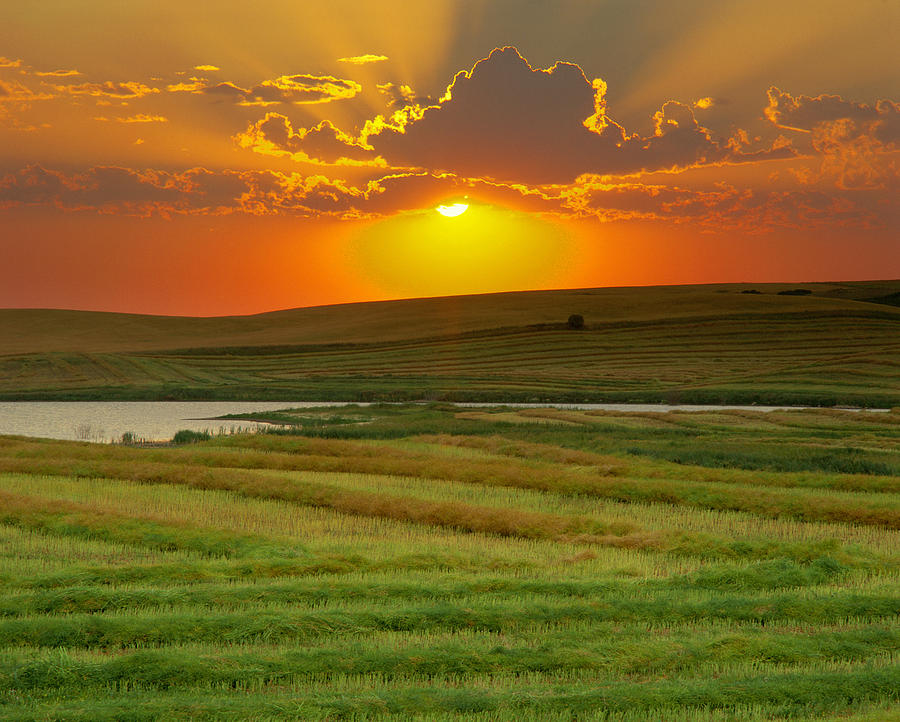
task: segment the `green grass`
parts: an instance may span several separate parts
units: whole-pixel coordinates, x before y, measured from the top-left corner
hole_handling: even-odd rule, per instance
[[[277,433],[215,437],[187,445],[147,448],[0,437],[0,720],[209,719],[587,720],[717,722],[744,720],[890,720],[900,702],[900,535],[894,515],[900,507],[900,425],[896,414],[815,411],[640,414],[504,408],[468,410],[431,405],[285,410],[275,416],[289,427]],[[827,452],[847,449],[873,463],[863,468],[837,468]]]

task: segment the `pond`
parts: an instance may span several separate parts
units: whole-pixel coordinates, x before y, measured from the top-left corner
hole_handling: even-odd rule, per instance
[[[170,440],[179,429],[225,433],[246,430],[254,431],[268,425],[247,421],[228,421],[215,418],[223,415],[278,410],[288,408],[315,408],[350,405],[355,402],[314,402],[292,401],[268,402],[139,402],[114,401],[104,402],[75,402],[32,401],[28,402],[0,402],[0,435],[14,435],[98,442],[120,441],[124,433],[132,434],[136,440],[153,441]],[[550,403],[517,404],[510,403],[503,406],[515,408],[547,408],[648,412],[723,410],[727,409],[768,411],[807,407],[767,406],[717,406],[648,404]],[[457,406],[469,408],[491,406],[483,403],[458,403]],[[870,409],[870,411],[887,411],[887,409]]]
[[[222,415],[276,410],[291,407],[318,407],[335,405],[328,403],[286,401],[280,402],[71,402],[36,401],[32,402],[0,402],[0,435],[6,434],[72,440],[100,442],[119,441],[125,433],[133,434],[135,439],[149,441],[170,440],[178,430],[185,429],[215,433],[243,430],[256,430],[261,424],[245,421],[226,421],[213,418]]]

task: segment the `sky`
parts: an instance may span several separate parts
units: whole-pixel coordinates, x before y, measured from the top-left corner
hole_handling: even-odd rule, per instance
[[[77,309],[206,316],[381,299],[538,289],[698,283],[887,279],[900,277],[900,6],[896,0],[678,0],[573,0],[285,1],[194,3],[166,0],[46,0],[0,4],[0,307]],[[436,207],[467,205],[461,215],[445,217]]]

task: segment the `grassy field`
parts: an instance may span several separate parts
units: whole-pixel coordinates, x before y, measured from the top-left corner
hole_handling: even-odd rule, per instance
[[[686,403],[758,403],[890,407],[900,405],[900,308],[887,302],[900,291],[900,281],[802,285],[810,295],[777,295],[797,284],[748,286],[739,285],[604,289],[515,293],[343,305],[228,318],[176,318],[49,310],[0,310],[0,400],[57,399],[385,400],[570,401],[662,401]],[[585,329],[569,329],[565,323],[571,314],[583,315]]]
[[[276,433],[223,436],[195,444],[144,448],[0,436],[0,720],[219,719],[637,720],[727,721],[748,720],[900,720],[900,543],[900,414],[828,410],[625,413],[533,409],[377,406],[275,412],[266,417],[285,426]]]

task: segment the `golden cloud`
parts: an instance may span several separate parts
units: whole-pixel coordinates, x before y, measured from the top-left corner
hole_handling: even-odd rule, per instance
[[[57,69],[59,70],[47,71],[36,71],[34,74],[41,77],[69,77],[81,75],[81,73],[74,69]]]
[[[154,88],[136,81],[117,82],[111,81],[106,81],[102,83],[93,83],[89,82],[75,85],[53,85],[54,89],[59,92],[74,95],[86,95],[96,97],[105,96],[120,99],[133,99],[160,92],[158,88]]]
[[[40,100],[47,100],[55,97],[48,93],[36,92],[22,83],[17,81],[8,81],[0,80],[0,103],[8,102],[13,103],[27,103]]]
[[[202,92],[229,98],[245,106],[265,106],[282,103],[305,104],[327,103],[336,100],[353,98],[361,92],[362,86],[355,81],[336,78],[332,76],[317,76],[302,74],[284,75],[274,79],[265,81],[247,90],[227,81],[202,88]]]
[[[219,67],[214,65],[208,64],[203,64],[199,65],[195,65],[193,69],[204,72],[210,72],[219,71],[220,69]]]
[[[138,114],[133,116],[109,118],[101,116],[93,118],[95,120],[104,122],[112,120],[121,123],[131,124],[132,123],[149,123],[158,122],[162,123],[169,122],[168,118],[158,115]]]
[[[324,120],[314,127],[295,130],[287,117],[281,114],[269,112],[262,120],[250,124],[247,130],[235,136],[234,140],[240,147],[250,149],[257,153],[275,156],[289,156],[299,162],[330,165],[385,165],[372,151],[355,138],[339,130],[329,120]]]
[[[360,65],[386,61],[389,59],[388,56],[371,54],[365,54],[363,55],[339,58],[337,62],[350,63],[348,64]]]
[[[206,87],[206,81],[198,78],[191,78],[189,83],[181,82],[174,84],[170,84],[166,86],[166,90],[170,92],[183,92],[198,93],[203,91]]]

